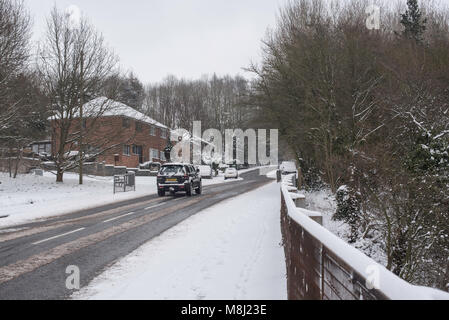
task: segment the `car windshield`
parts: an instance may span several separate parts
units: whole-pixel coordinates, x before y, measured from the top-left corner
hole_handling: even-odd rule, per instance
[[[169,175],[182,174],[184,173],[183,168],[182,166],[175,165],[171,165],[169,166],[163,166],[160,171],[160,174],[165,175]]]

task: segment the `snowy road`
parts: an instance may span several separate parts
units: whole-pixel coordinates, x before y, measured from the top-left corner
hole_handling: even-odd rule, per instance
[[[117,203],[28,224],[15,226],[10,230],[0,230],[0,299],[66,299],[74,292],[66,288],[66,268],[73,265],[79,267],[81,287],[85,286],[109,266],[167,230],[195,214],[224,200],[232,198],[258,188],[272,181],[254,171],[242,175],[245,180],[204,187],[204,194],[188,198],[181,196],[174,198],[168,197],[162,198],[152,195],[140,199]]]
[[[286,299],[286,285],[284,255],[281,247],[279,185],[274,182],[261,188],[224,202],[201,212],[162,234],[120,261],[93,281],[90,285],[74,296],[75,299],[225,299]]]

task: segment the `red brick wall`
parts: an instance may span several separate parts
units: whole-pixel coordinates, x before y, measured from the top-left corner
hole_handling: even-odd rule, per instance
[[[86,127],[85,131],[84,144],[89,144],[93,146],[101,146],[100,150],[109,149],[96,159],[100,162],[104,161],[108,164],[120,166],[125,166],[129,168],[136,168],[139,164],[139,156],[132,153],[132,145],[142,146],[143,152],[143,162],[152,161],[162,161],[158,159],[150,159],[150,148],[157,149],[159,152],[164,150],[167,143],[167,138],[161,138],[161,128],[156,127],[156,137],[150,134],[151,125],[143,122],[128,118],[129,128],[123,128],[123,119],[126,117],[117,116],[112,117],[104,117],[95,120],[91,119],[87,119]],[[51,123],[53,128],[52,143],[54,157],[57,153],[59,148],[59,131],[56,120]],[[70,131],[76,133],[79,129],[79,121],[74,119]],[[123,149],[123,145],[129,145],[131,155],[124,155]],[[140,123],[141,131],[136,131],[136,123]],[[116,153],[119,157],[119,161],[115,163],[115,157]],[[75,151],[79,148],[74,145],[71,150]],[[70,146],[66,146],[65,151],[70,150]]]

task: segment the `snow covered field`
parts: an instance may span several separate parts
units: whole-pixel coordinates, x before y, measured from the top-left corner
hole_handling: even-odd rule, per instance
[[[156,177],[136,177],[136,192],[130,192],[113,194],[113,177],[85,176],[84,183],[81,187],[78,183],[78,174],[68,173],[64,174],[64,183],[60,184],[55,182],[55,175],[50,172],[45,172],[43,177],[32,175],[20,175],[15,179],[11,179],[7,173],[0,173],[0,217],[9,216],[5,218],[0,218],[0,227],[10,226],[40,218],[70,213],[75,211],[87,209],[116,202],[140,197],[156,193]],[[203,179],[203,186],[221,183],[231,183],[237,180],[225,180],[222,175],[211,179]]]
[[[259,189],[216,205],[193,216],[149,242],[116,263],[79,292],[74,295],[73,299],[286,299],[286,287],[284,253],[281,246],[280,217],[280,192],[278,184],[272,183]]]

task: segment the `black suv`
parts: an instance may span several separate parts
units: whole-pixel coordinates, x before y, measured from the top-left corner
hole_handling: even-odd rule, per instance
[[[192,196],[194,189],[197,194],[202,194],[202,182],[200,174],[198,169],[191,165],[169,163],[162,166],[157,176],[157,180],[158,196],[165,196],[165,192],[169,192],[174,195],[177,192],[186,192],[186,196]]]

